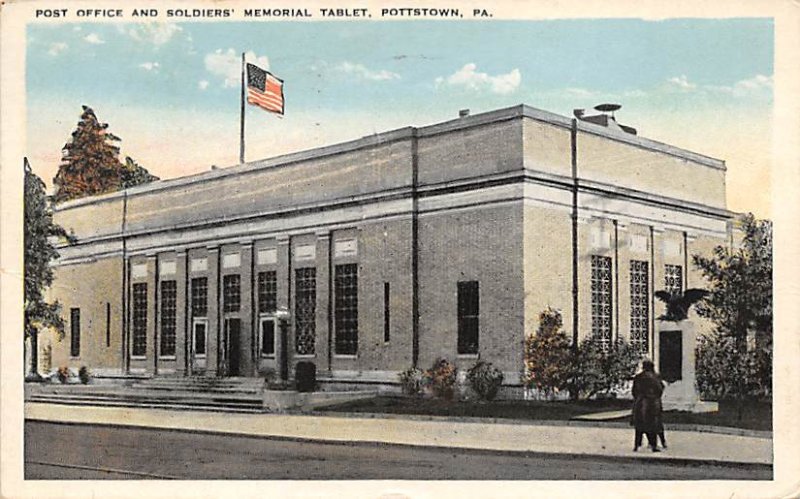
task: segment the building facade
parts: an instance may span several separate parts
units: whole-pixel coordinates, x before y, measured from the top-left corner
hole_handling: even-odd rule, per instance
[[[653,291],[703,286],[702,278],[690,265],[690,257],[730,240],[731,214],[725,207],[725,162],[643,138],[616,127],[561,116],[522,105],[418,128],[408,127],[348,142],[64,203],[56,208],[56,222],[75,233],[78,243],[61,248],[51,295],[62,302],[67,326],[65,341],[52,343],[52,366],[87,366],[96,374],[259,376],[287,359],[289,376],[301,359],[314,362],[322,382],[396,383],[397,373],[415,364],[424,368],[444,356],[464,370],[479,360],[489,361],[504,371],[508,385],[519,384],[525,334],[536,330],[539,313],[548,306],[561,309],[566,329],[582,337],[594,333],[610,341],[624,336],[650,357],[657,350],[656,319],[662,312]],[[286,340],[283,344],[277,310],[288,311]]]

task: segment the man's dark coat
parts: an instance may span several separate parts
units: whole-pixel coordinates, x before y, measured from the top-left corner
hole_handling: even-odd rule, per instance
[[[633,424],[636,430],[645,433],[658,433],[663,430],[661,397],[663,390],[663,386],[660,378],[655,372],[643,371],[634,377],[632,393],[634,398],[633,415]]]

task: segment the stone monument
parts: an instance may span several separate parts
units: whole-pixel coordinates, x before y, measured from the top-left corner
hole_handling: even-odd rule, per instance
[[[695,359],[696,333],[694,324],[691,320],[672,321],[660,319],[657,323],[657,331],[654,348],[656,369],[667,384],[662,395],[662,403],[665,410],[681,410],[695,412],[714,412],[718,410],[717,402],[701,401],[696,388],[695,377]]]

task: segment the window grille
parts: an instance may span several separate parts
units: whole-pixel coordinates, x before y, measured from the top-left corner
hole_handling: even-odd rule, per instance
[[[258,273],[258,309],[260,313],[274,313],[277,308],[277,284],[276,271],[267,271]]]
[[[295,270],[295,345],[296,353],[302,355],[313,355],[315,351],[316,323],[316,268],[301,268]]]
[[[170,280],[160,282],[161,316],[160,356],[174,356],[176,348],[176,296],[177,286],[175,280]]]
[[[591,287],[592,295],[591,299],[592,311],[592,334],[599,338],[602,344],[604,349],[609,349],[612,339],[612,313],[613,309],[612,304],[612,261],[610,257],[592,255],[591,260]]]
[[[680,265],[673,265],[667,264],[665,267],[665,282],[664,289],[668,292],[674,294],[678,294],[683,292],[683,267]]]
[[[206,317],[207,312],[208,279],[205,277],[191,279],[191,309],[193,317]]]
[[[142,356],[146,355],[147,334],[147,283],[135,283],[133,286],[133,315],[132,356]]]
[[[355,355],[358,347],[358,271],[357,264],[335,265],[335,353],[346,355]]]
[[[234,312],[238,312],[240,309],[241,298],[240,289],[240,276],[237,274],[223,276],[223,311],[227,313]]]
[[[631,344],[639,353],[646,354],[649,350],[649,262],[645,261],[631,260],[630,277],[631,320],[630,339]]]

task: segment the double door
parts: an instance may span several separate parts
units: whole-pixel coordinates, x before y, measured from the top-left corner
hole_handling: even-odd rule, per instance
[[[225,318],[223,324],[223,331],[219,343],[219,354],[217,358],[217,373],[221,376],[239,376],[241,372],[241,320],[237,318]],[[208,318],[193,318],[192,323],[191,346],[191,373],[204,373],[208,368]]]

